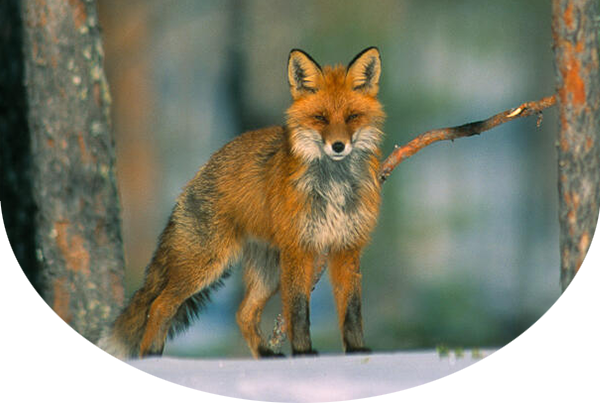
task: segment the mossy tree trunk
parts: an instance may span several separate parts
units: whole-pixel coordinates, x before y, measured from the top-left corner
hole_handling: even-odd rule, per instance
[[[596,226],[600,204],[600,75],[597,20],[599,16],[599,0],[553,0],[553,13],[552,30],[554,42],[557,94],[558,98],[560,131],[557,144],[559,179],[559,207],[561,270],[561,284],[564,291],[581,265],[589,247]]]
[[[20,14],[10,20],[12,31],[22,31],[14,37],[20,40],[24,84],[16,95],[24,100],[23,114],[27,127],[7,127],[3,143],[10,147],[20,141],[29,143],[23,150],[13,150],[30,154],[20,157],[30,182],[17,182],[15,186],[21,185],[23,194],[30,193],[35,213],[23,218],[33,230],[33,253],[35,258],[36,288],[58,315],[89,340],[95,341],[102,329],[122,303],[124,259],[121,236],[119,204],[114,166],[115,155],[109,116],[110,97],[103,69],[103,54],[95,0],[23,0],[19,2],[10,0],[12,12]],[[4,210],[4,217],[15,212]],[[18,207],[19,190],[12,196],[17,198]],[[20,239],[10,239],[14,246]]]

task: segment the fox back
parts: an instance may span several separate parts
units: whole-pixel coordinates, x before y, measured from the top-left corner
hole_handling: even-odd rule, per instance
[[[242,259],[247,293],[237,313],[237,321],[254,357],[278,355],[268,347],[259,330],[261,313],[268,299],[279,289],[293,354],[313,354],[309,326],[309,304],[315,262],[326,253],[337,306],[343,345],[346,352],[364,351],[360,305],[360,255],[376,223],[380,205],[379,152],[384,114],[377,97],[381,65],[377,48],[368,48],[355,57],[348,66],[321,67],[305,52],[292,49],[288,61],[288,80],[293,101],[288,111],[285,125],[244,133],[216,152],[187,185],[179,197],[146,272],[145,281],[100,344],[111,353],[121,356],[142,356],[162,353],[166,336],[186,326],[207,299],[210,291],[218,286],[233,262]]]

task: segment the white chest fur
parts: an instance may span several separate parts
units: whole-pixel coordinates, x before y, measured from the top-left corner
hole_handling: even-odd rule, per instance
[[[299,190],[307,196],[309,207],[304,214],[297,222],[300,228],[302,240],[305,245],[318,251],[322,251],[333,248],[339,249],[351,247],[371,232],[376,216],[376,212],[369,211],[368,206],[361,197],[361,191],[369,177],[364,159],[358,154],[352,155],[341,161],[332,161],[326,157],[314,162],[297,184]]]

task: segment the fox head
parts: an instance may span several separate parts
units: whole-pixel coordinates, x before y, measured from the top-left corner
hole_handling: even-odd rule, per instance
[[[307,161],[323,158],[329,158],[335,161],[341,160],[354,152],[366,152],[378,155],[382,133],[380,128],[385,115],[377,97],[381,67],[380,53],[376,47],[370,47],[361,52],[345,67],[339,65],[322,67],[306,53],[297,49],[291,50],[288,61],[288,80],[293,101],[287,112],[287,125],[290,131],[290,142],[292,152]]]

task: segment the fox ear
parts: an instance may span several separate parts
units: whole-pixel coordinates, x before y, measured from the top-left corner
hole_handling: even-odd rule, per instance
[[[369,47],[358,54],[349,64],[347,68],[347,78],[351,80],[353,90],[365,92],[370,95],[375,96],[378,92],[378,85],[381,72],[381,60],[379,50],[375,47]]]
[[[295,99],[307,93],[315,93],[318,89],[318,81],[322,74],[322,70],[318,63],[311,58],[308,54],[301,50],[297,49],[293,49],[290,53],[288,61],[288,80],[292,97]]]

